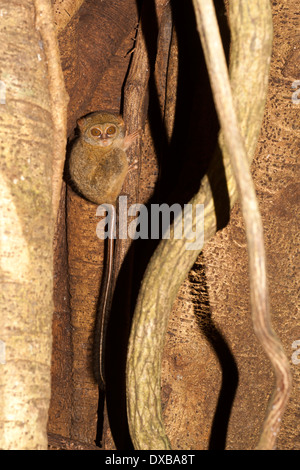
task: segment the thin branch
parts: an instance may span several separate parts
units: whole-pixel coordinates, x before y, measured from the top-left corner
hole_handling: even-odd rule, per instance
[[[137,130],[142,130],[145,124],[147,113],[147,102],[146,98],[148,90],[148,83],[150,75],[150,63],[143,23],[147,19],[149,3],[144,2],[142,7],[141,18],[137,35],[136,44],[124,90],[124,104],[123,117],[129,134]],[[128,196],[128,205],[138,202],[138,185],[139,179],[137,175],[139,168],[135,171],[130,171],[125,181],[123,188],[124,193]],[[115,276],[117,276],[124,259],[129,249],[131,242],[130,238],[117,244],[114,264]],[[131,164],[134,160],[138,160],[138,168],[140,165],[141,145],[142,131],[127,152],[128,159]],[[164,10],[169,5],[169,0],[155,0],[155,4],[157,23],[159,26]]]

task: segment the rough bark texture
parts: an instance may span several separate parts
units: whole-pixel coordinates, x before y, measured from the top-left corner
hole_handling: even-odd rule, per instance
[[[1,2],[0,50],[1,78],[5,91],[1,98],[1,123],[0,127],[1,153],[1,304],[0,328],[1,338],[5,345],[6,355],[1,359],[0,406],[0,449],[45,449],[47,445],[46,425],[50,394],[50,376],[52,303],[53,261],[52,249],[53,223],[51,211],[51,190],[53,143],[54,138],[51,116],[50,96],[48,91],[47,66],[40,35],[36,29],[34,2],[29,0],[22,2],[10,0]]]
[[[57,30],[58,33],[62,31],[67,25],[71,20],[72,18],[77,12],[85,0],[52,0],[54,17]]]
[[[240,210],[237,205],[231,214],[230,224],[208,244],[181,288],[171,314],[164,352],[162,386],[164,421],[173,449],[203,449],[208,448],[251,449],[256,445],[273,383],[269,363],[254,336],[250,316],[246,246]],[[292,343],[300,338],[296,301],[297,275],[297,211],[299,207],[296,176],[299,139],[296,126],[299,110],[291,101],[291,83],[299,78],[298,43],[299,20],[296,4],[282,0],[273,4],[274,40],[269,92],[265,118],[252,168],[262,212],[265,232],[273,323],[290,357],[293,352]],[[217,126],[207,79],[193,20],[191,2],[187,2],[184,11],[174,2],[176,34],[180,39],[178,49],[173,35],[171,47],[180,58],[179,66],[175,61],[168,67],[168,77],[174,76],[179,69],[176,85],[165,98],[168,103],[173,103],[176,115],[168,110],[165,127],[162,131],[154,84],[150,80],[149,99],[149,116],[142,141],[142,155],[139,164],[139,202],[173,202],[180,198],[186,202],[197,190],[200,175],[205,172],[217,139]],[[56,303],[53,366],[56,379],[53,383],[49,427],[52,432],[93,445],[96,434],[96,414],[98,403],[98,392],[90,377],[91,340],[103,255],[98,249],[100,243],[95,234],[96,222],[95,207],[81,200],[68,189],[69,221],[68,243],[72,286],[72,328],[69,320],[65,264],[62,256],[58,256]],[[122,87],[130,58],[126,53],[132,49],[138,15],[133,0],[99,2],[87,0],[59,37],[66,84],[71,98],[69,109],[69,133],[71,137],[77,118],[89,111],[100,109],[119,111]],[[291,364],[294,382],[292,397],[283,421],[277,447],[281,449],[299,449],[299,426],[297,396],[300,378],[300,365]],[[119,393],[119,384],[112,383],[110,414],[111,433],[105,420],[105,448],[131,448]],[[123,325],[121,313],[112,319],[110,355],[114,374],[119,375],[124,361],[124,349],[119,348]],[[139,289],[141,277],[153,248],[153,243],[135,242],[134,291]],[[175,137],[168,152],[163,152],[173,124],[175,128]],[[201,162],[189,157],[186,151],[187,132],[191,155],[201,155]],[[246,74],[239,86],[247,88]],[[118,283],[118,294],[123,292],[121,278]],[[226,17],[221,13],[220,22],[226,25]],[[72,348],[76,349],[72,365]],[[69,381],[72,370],[74,381]],[[156,184],[159,167],[160,178]]]
[[[160,243],[149,263],[141,286],[134,315],[128,351],[127,374],[127,403],[130,432],[136,449],[169,449],[170,445],[162,421],[160,397],[160,377],[161,358],[169,313],[181,283],[187,274],[203,246],[203,241],[198,243],[198,249],[188,249],[187,245],[191,235],[186,235],[180,240],[165,240]],[[270,58],[272,35],[270,8],[267,1],[259,5],[255,4],[242,14],[232,9],[231,25],[234,37],[232,59],[237,62],[231,76],[232,88],[236,90],[235,101],[249,159],[251,161],[254,149],[254,141],[259,131],[263,115]],[[229,154],[230,142],[228,128],[223,127],[222,136],[227,145],[222,145],[224,160],[221,164],[216,154],[208,169],[207,174],[202,180],[200,189],[189,204],[204,204],[204,223],[197,222],[197,230],[201,231],[206,241],[215,234],[218,214],[215,208],[221,203],[225,209],[224,201],[229,197],[229,208],[237,197],[236,188],[231,169]],[[206,35],[214,33],[208,24],[204,38],[201,33],[202,42],[206,46],[205,51],[211,78],[221,80],[217,62],[209,61],[210,57],[207,51]],[[251,94],[246,101],[245,94],[237,87],[243,75],[244,66],[248,71],[249,89],[253,87],[256,100],[251,99]],[[227,187],[224,192],[222,185],[222,165],[224,165]],[[227,117],[228,126],[232,125],[230,134],[234,137],[235,129],[232,118]],[[216,42],[212,41],[212,45],[215,49],[211,54],[219,55]],[[235,147],[242,148],[241,139],[239,135]],[[215,98],[220,112],[219,100],[222,96],[220,92]],[[225,76],[226,66],[222,56],[217,59],[222,62]],[[218,92],[218,85],[213,81],[214,94]],[[207,22],[209,12],[201,12]],[[222,95],[229,100],[230,90]],[[196,223],[193,218],[192,227],[194,234]],[[247,158],[241,150],[242,155],[247,166]],[[227,104],[224,100],[222,107],[226,109]],[[227,74],[227,88],[229,89],[228,72]],[[200,23],[204,24],[204,18],[200,18]],[[258,112],[253,113],[252,105]],[[257,44],[256,48],[252,47],[253,42]],[[211,76],[212,66],[215,75]],[[239,91],[241,95],[241,104],[239,100]],[[223,126],[225,121],[221,115]],[[186,144],[186,152],[190,148]]]
[[[230,224],[209,242],[180,291],[170,320],[165,353],[163,372],[164,414],[166,426],[173,448],[214,449],[253,449],[258,440],[259,432],[273,384],[273,379],[269,364],[253,333],[250,316],[248,277],[248,263],[246,251],[246,242],[240,209],[237,205],[232,211]],[[297,29],[300,22],[291,5],[281,2],[273,8],[274,37],[267,108],[256,154],[252,168],[264,224],[272,315],[274,327],[283,342],[288,358],[292,353],[292,344],[300,335],[297,319],[296,292],[297,276],[296,271],[298,266],[296,233],[299,192],[295,187],[298,164],[295,157],[299,147],[299,138],[295,137],[294,125],[299,108],[292,104],[290,86],[299,74],[298,63],[293,60],[297,52]],[[278,439],[277,449],[299,449],[299,425],[297,415],[297,388],[299,384],[299,365],[291,363],[293,378],[293,390]],[[286,29],[287,18],[294,18]],[[233,401],[233,407],[229,420],[229,412]],[[241,86],[247,86],[246,80]]]

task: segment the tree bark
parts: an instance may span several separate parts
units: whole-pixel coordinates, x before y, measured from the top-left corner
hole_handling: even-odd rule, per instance
[[[0,50],[2,88],[6,89],[1,101],[1,114],[0,135],[2,152],[1,169],[1,311],[0,323],[1,339],[5,345],[5,355],[1,363],[0,448],[5,449],[47,449],[46,429],[50,391],[51,327],[53,304],[52,298],[53,264],[52,246],[53,238],[53,221],[51,204],[52,192],[52,157],[54,137],[47,75],[48,71],[40,35],[35,26],[36,14],[33,0],[19,1],[10,0],[1,2]]]
[[[179,288],[203,247],[190,251],[186,249],[187,239],[175,240],[171,235],[171,240],[163,240],[155,252],[147,268],[136,305],[130,339],[127,366],[127,400],[130,432],[136,449],[170,449],[171,445],[165,432],[162,417],[160,397],[160,380],[162,355],[169,314]],[[272,34],[269,1],[253,6],[253,10],[249,9],[242,15],[237,14],[238,22],[232,22],[233,33],[233,53],[231,59],[236,67],[235,74],[232,70],[232,87],[236,94],[235,99],[238,117],[242,122],[241,129],[244,137],[249,161],[251,162],[262,120],[267,86],[268,70],[270,58]],[[204,214],[203,235],[206,243],[215,232],[217,223],[214,203],[222,194],[222,186],[220,179],[222,173],[220,162],[215,158],[208,170],[208,174],[202,180],[200,190],[190,202],[195,208],[197,204],[204,204]],[[244,89],[240,96],[234,84],[241,79],[243,72],[238,66],[245,65],[246,59],[256,66],[250,71],[250,63],[248,69],[248,81],[256,87],[255,100],[243,107],[246,101]],[[233,177],[227,148],[222,147],[228,192],[231,207],[237,198],[236,186]],[[236,56],[241,47],[249,53],[244,55],[242,61],[237,60]],[[250,46],[251,40],[259,38],[256,42],[260,46],[254,51]],[[253,115],[252,119],[245,130],[245,123],[249,114]],[[260,23],[256,22],[254,27],[251,19],[260,16]],[[193,219],[192,226],[193,233],[196,233],[196,223]],[[257,111],[254,115],[250,105],[256,106]],[[245,24],[241,27],[243,20]],[[241,95],[241,105],[239,100]]]

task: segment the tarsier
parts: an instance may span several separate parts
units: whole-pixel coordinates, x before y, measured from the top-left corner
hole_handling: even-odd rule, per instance
[[[70,175],[76,187],[83,196],[90,201],[97,204],[111,204],[115,206],[129,168],[126,151],[138,135],[138,131],[127,136],[123,119],[119,116],[104,112],[95,112],[77,121],[80,132],[79,137],[74,144],[71,152],[69,164]],[[97,313],[95,332],[96,353],[94,370],[96,379],[101,389],[105,389],[104,351],[105,347],[105,335],[108,316],[108,300],[113,262],[113,251],[114,245],[113,232],[115,224],[115,211],[111,216],[109,227],[107,260],[104,273],[99,309]]]

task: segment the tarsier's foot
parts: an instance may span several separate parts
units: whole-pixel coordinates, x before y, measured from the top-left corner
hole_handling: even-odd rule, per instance
[[[138,159],[135,159],[130,165],[129,163],[128,172],[134,170],[138,169]]]

